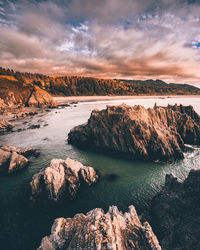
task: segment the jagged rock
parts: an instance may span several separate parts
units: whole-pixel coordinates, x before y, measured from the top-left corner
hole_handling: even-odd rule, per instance
[[[94,169],[90,167],[83,166],[80,162],[67,158],[66,160],[58,159],[53,159],[47,167],[38,173],[34,175],[30,184],[32,193],[31,199],[35,199],[39,196],[43,195],[51,201],[57,201],[64,195],[70,198],[74,197],[78,191],[81,185],[89,186],[97,181],[98,177]]]
[[[187,178],[183,181],[181,181],[171,175],[166,175],[165,185],[160,193],[159,193],[153,198],[151,208],[150,210],[151,224],[158,238],[163,249],[170,249],[168,250],[177,249],[200,249],[200,229],[199,231],[200,223],[200,170],[191,170]]]
[[[15,126],[13,124],[5,120],[0,120],[0,134],[1,132],[5,132],[11,130],[13,130],[11,129]]]
[[[59,218],[55,220],[51,230],[51,235],[47,237],[44,237],[38,250],[54,250],[59,249],[63,250],[68,249],[116,249],[130,249],[145,250],[150,249],[159,250],[161,249],[159,243],[148,222],[145,222],[142,226],[135,209],[132,205],[129,208],[129,212],[124,213],[120,212],[116,206],[111,206],[106,214],[102,209],[98,208],[92,210],[85,215],[83,214],[77,214],[73,219],[69,218],[65,219],[63,218]]]
[[[192,106],[186,106],[188,107],[173,105],[175,106],[160,107],[155,105],[152,109],[150,108],[146,109],[142,106],[136,106],[132,107],[124,104],[117,106],[108,106],[107,109],[101,110],[93,110],[87,123],[76,127],[71,130],[68,136],[68,143],[76,146],[80,148],[89,149],[110,153],[114,153],[120,156],[127,157],[133,159],[153,161],[157,160],[166,161],[176,159],[181,159],[184,157],[183,152],[185,148],[184,143],[191,144],[200,144],[200,117],[194,110]]]
[[[1,146],[0,149],[0,173],[9,174],[11,174],[18,171],[23,169],[24,168],[28,165],[29,161],[26,157],[33,156],[38,156],[39,153],[35,150],[31,148],[27,148],[22,150],[18,148],[16,148],[12,146]]]

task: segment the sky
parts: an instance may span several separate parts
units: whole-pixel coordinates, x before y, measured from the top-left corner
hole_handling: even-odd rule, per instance
[[[0,66],[25,72],[40,73],[52,75],[78,75],[102,78],[145,79],[161,79],[168,82],[188,83],[200,86],[200,0],[73,0],[61,0],[53,1],[35,0],[31,1],[19,0],[0,0]]]

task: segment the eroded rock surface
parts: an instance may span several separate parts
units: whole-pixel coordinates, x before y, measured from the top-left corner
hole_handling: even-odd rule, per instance
[[[34,175],[30,184],[32,193],[31,199],[35,199],[42,195],[52,201],[57,201],[64,195],[70,198],[73,198],[79,190],[80,186],[85,186],[83,185],[89,186],[97,181],[98,177],[94,169],[90,167],[83,166],[80,162],[67,158],[66,160],[58,159],[53,159],[47,167],[38,173]]]
[[[187,178],[183,182],[179,180],[172,175],[166,175],[165,185],[160,193],[154,197],[151,208],[150,212],[151,216],[151,224],[153,228],[155,233],[159,239],[161,246],[165,249],[200,249],[200,229],[200,184],[200,170],[191,170]]]
[[[27,83],[23,81],[19,81],[17,80],[13,81],[6,79],[0,79],[0,114],[1,114],[15,110],[19,110],[20,108],[27,107],[53,107],[57,106],[57,104],[53,99],[51,95],[48,92],[37,86],[32,83]]]
[[[11,129],[15,126],[13,124],[5,120],[0,120],[0,134],[1,132],[5,132],[11,130],[13,130]]]
[[[132,205],[129,208],[129,212],[124,214],[118,210],[116,206],[111,206],[108,212],[104,213],[103,209],[97,208],[92,210],[85,215],[83,214],[78,214],[73,218],[59,218],[55,220],[51,231],[51,235],[43,238],[39,250],[56,249],[100,249],[111,249],[115,250],[120,249],[130,249],[145,250],[150,249],[159,250],[161,249],[157,239],[152,230],[148,222],[145,222],[142,226],[135,209]]]
[[[119,156],[127,157],[132,159],[149,160],[158,160],[165,161],[184,158],[183,153],[185,148],[184,143],[200,145],[200,117],[194,110],[192,106],[176,106],[178,105],[164,107],[154,106],[155,107],[146,109],[142,106],[136,106],[132,107],[124,104],[117,106],[108,106],[107,109],[101,110],[93,110],[87,123],[76,127],[69,132],[68,139],[69,143],[80,148],[89,149],[105,152],[115,153]]]
[[[0,173],[7,174],[11,174],[23,169],[24,168],[28,165],[29,161],[26,157],[34,156],[38,156],[39,153],[35,150],[31,148],[22,149],[16,148],[12,146],[1,146],[0,149]]]

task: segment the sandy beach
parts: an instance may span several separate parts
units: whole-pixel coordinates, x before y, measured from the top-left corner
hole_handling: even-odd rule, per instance
[[[54,97],[52,98],[60,104],[63,104],[71,102],[86,102],[105,101],[120,100],[137,99],[151,99],[158,98],[162,99],[169,98],[200,98],[200,95],[172,95],[162,96],[164,95],[158,96],[152,96],[142,95],[139,95],[135,96],[78,96],[58,97]]]

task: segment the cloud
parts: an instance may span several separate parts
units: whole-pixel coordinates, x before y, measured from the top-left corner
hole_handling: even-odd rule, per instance
[[[0,2],[0,12],[7,14],[0,16],[0,48],[1,66],[8,67],[18,70],[51,74],[59,74],[84,75],[107,78],[127,78],[137,79],[158,78],[168,81],[178,82],[199,83],[200,75],[199,67],[200,61],[200,50],[195,47],[200,40],[199,26],[200,22],[199,0],[189,4],[187,1],[175,1],[169,0],[165,1],[143,0],[137,1],[129,0],[125,1],[119,0],[84,0],[84,5],[82,0],[59,1],[30,1],[20,0],[4,3]]]

